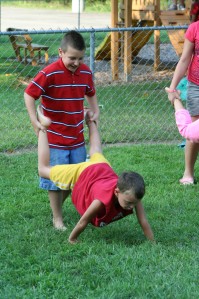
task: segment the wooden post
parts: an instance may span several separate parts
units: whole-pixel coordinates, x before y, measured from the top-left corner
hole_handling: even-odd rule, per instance
[[[185,5],[186,9],[190,9],[193,1],[191,0],[186,0],[185,3]]]
[[[132,66],[132,53],[131,49],[132,39],[132,32],[130,31],[125,31],[124,34],[124,78],[127,83],[129,79],[129,75],[131,74]],[[125,27],[127,28],[132,26],[132,0],[125,0],[124,3],[124,11]]]
[[[154,69],[157,70],[160,64],[160,30],[155,30],[154,33],[154,47],[155,51],[154,56]],[[160,0],[155,0],[154,5],[155,5],[154,18],[154,26],[160,26],[160,17],[159,19],[160,13]]]
[[[119,52],[119,33],[117,32],[111,32],[111,61],[112,79],[113,81],[118,80],[119,76],[119,64],[118,60]],[[116,28],[118,23],[118,0],[111,0],[111,26],[112,28]]]

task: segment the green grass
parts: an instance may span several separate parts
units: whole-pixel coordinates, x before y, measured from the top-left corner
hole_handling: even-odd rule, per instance
[[[0,248],[0,298],[19,298],[23,299],[36,298],[106,299],[165,298],[187,299],[199,297],[198,283],[199,246],[198,231],[199,222],[198,213],[198,186],[179,186],[178,181],[183,171],[184,152],[175,145],[152,145],[144,146],[137,145],[133,146],[104,148],[104,153],[118,174],[125,169],[132,169],[142,174],[146,183],[146,194],[143,201],[148,218],[154,231],[157,243],[153,245],[146,241],[134,215],[125,218],[106,227],[98,229],[90,226],[81,234],[81,244],[71,245],[66,240],[79,217],[69,199],[63,207],[65,225],[69,228],[66,232],[57,232],[52,227],[51,213],[46,192],[38,189],[37,165],[37,153],[30,152],[13,155],[0,154],[0,164],[4,174],[0,178],[1,201],[0,222],[1,227]],[[199,179],[198,167],[195,178]]]
[[[32,78],[43,66],[34,67],[16,62],[8,37],[0,35],[0,66],[1,105],[0,158],[1,171],[0,182],[1,205],[0,218],[0,298],[5,299],[15,298],[26,299],[34,298],[45,299],[108,299],[136,299],[161,298],[190,299],[199,297],[198,282],[199,247],[198,230],[198,185],[184,187],[177,183],[183,172],[184,151],[176,146],[181,140],[175,125],[172,108],[166,99],[164,88],[170,80],[115,85],[97,86],[98,101],[104,107],[101,111],[100,126],[103,143],[128,142],[130,146],[122,147],[104,147],[104,153],[118,174],[125,170],[134,170],[142,174],[146,182],[146,194],[143,200],[147,215],[154,231],[157,243],[153,244],[146,241],[134,215],[100,229],[89,226],[81,236],[81,243],[74,246],[66,242],[69,234],[79,218],[70,200],[65,203],[63,210],[65,223],[68,228],[67,232],[57,232],[52,227],[52,218],[47,193],[38,189],[37,154],[27,150],[36,147],[37,139],[33,132],[23,101],[24,83]],[[49,54],[56,58],[61,35],[56,33],[47,35],[32,35],[35,42],[50,45]],[[131,146],[130,142],[150,143],[151,138],[158,142],[175,142],[175,145],[137,145]],[[102,33],[97,39],[97,44],[105,37]],[[199,172],[196,166],[196,179],[199,180]],[[16,154],[7,154],[3,152],[13,152]],[[88,35],[85,36],[89,45]],[[85,135],[88,140],[86,130]],[[20,152],[16,153],[17,148]]]

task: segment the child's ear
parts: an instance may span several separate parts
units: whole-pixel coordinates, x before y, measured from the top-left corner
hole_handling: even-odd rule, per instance
[[[62,57],[62,54],[63,52],[61,48],[59,48],[58,51],[59,57]]]
[[[117,186],[114,190],[114,193],[117,197],[120,191],[118,187]]]

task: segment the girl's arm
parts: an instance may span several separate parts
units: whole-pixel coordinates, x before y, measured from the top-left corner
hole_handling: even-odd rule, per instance
[[[175,70],[174,75],[169,88],[166,88],[166,92],[168,93],[168,97],[172,104],[175,98],[179,98],[180,100],[180,95],[178,91],[176,91],[177,86],[182,78],[183,78],[187,71],[187,70],[192,58],[194,46],[194,43],[190,42],[186,37],[183,48],[183,51],[179,61],[177,65]]]
[[[144,208],[141,201],[139,201],[136,206],[135,208],[136,212],[136,215],[139,223],[144,233],[144,234],[148,240],[153,241],[154,241],[154,235],[149,223],[148,222],[148,221],[145,214]]]
[[[78,242],[77,237],[83,232],[86,227],[97,214],[102,210],[104,206],[102,202],[96,199],[95,199],[80,219],[72,231],[69,237],[68,241],[72,244],[74,244]]]

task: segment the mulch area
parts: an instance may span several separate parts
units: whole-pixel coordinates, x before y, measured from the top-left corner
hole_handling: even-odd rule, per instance
[[[141,50],[138,55],[134,60],[132,64],[132,73],[129,75],[128,82],[141,82],[145,80],[149,80],[152,81],[156,80],[160,81],[164,79],[171,79],[173,75],[174,70],[179,59],[172,45],[170,44],[164,44],[160,45],[160,65],[157,71],[154,68],[154,45],[150,44],[146,44]],[[108,84],[113,84],[112,79],[111,62],[106,60],[100,61],[99,60],[95,62],[95,80],[96,84],[101,84],[99,85]],[[119,61],[119,79],[114,83],[121,82],[125,82],[124,73],[124,66],[122,61]],[[85,63],[89,64],[89,58],[85,58]]]

